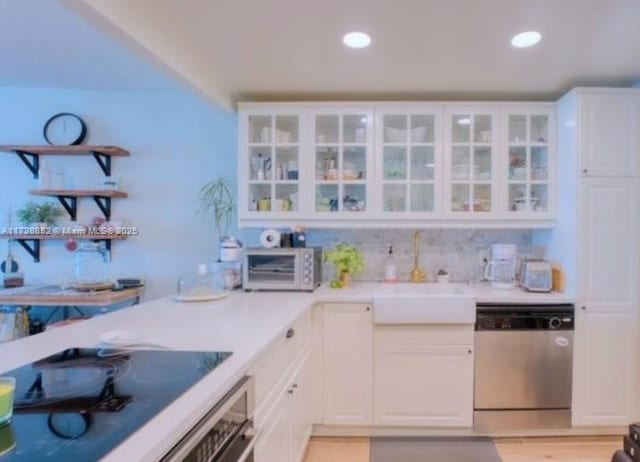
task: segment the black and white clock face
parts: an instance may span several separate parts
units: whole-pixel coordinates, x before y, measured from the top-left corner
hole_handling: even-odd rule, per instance
[[[77,116],[70,113],[62,113],[52,116],[46,123],[44,129],[44,136],[47,142],[52,145],[76,145],[81,143],[86,135],[86,124]]]

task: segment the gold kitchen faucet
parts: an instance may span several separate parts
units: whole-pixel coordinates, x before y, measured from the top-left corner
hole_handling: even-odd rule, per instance
[[[420,244],[420,232],[416,231],[414,234],[414,266],[411,272],[411,281],[415,283],[424,282],[426,279],[426,273],[419,268]]]

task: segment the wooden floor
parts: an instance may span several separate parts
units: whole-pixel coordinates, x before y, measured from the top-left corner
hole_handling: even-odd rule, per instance
[[[611,462],[611,457],[616,450],[621,449],[622,437],[616,436],[607,436],[603,437],[565,437],[543,438],[512,438],[496,439],[495,444],[504,462],[546,462],[550,461],[571,462]],[[369,462],[369,438],[312,438],[308,447],[305,462]]]

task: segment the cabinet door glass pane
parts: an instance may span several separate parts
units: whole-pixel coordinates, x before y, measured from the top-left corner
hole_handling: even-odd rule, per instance
[[[412,147],[411,152],[411,179],[419,181],[433,181],[435,176],[435,163],[434,148],[431,146],[421,146],[417,147]]]
[[[385,146],[383,152],[383,166],[384,172],[382,177],[386,180],[403,180],[407,178],[407,150],[405,147]]]
[[[454,115],[452,119],[452,141],[455,143],[465,143],[470,142],[471,138],[471,120],[472,120],[470,115]]]
[[[531,180],[538,181],[544,181],[548,180],[548,151],[546,147],[532,147],[531,150]]]
[[[406,185],[402,184],[385,184],[383,187],[383,206],[385,212],[401,212],[406,211]]]
[[[249,184],[249,192],[248,211],[271,211],[271,185],[267,184]]]
[[[284,115],[280,116],[276,116],[276,128],[275,139],[276,143],[281,143],[285,144],[290,143],[297,143],[299,138],[298,116],[289,116]]]
[[[470,195],[470,189],[469,184],[452,184],[451,211],[469,211]]]
[[[510,184],[509,187],[509,210],[514,211],[527,211],[528,207],[526,197],[526,185],[522,184]]]
[[[298,211],[298,184],[277,184],[275,190],[275,200],[272,205],[273,211],[283,212]]]
[[[470,168],[470,146],[454,146],[452,149],[452,170],[451,174],[453,180],[467,180],[471,177],[469,176]]]
[[[347,181],[360,180],[366,179],[366,149],[364,146],[360,147],[349,147],[344,149],[343,154],[343,180]]]
[[[509,181],[526,181],[527,165],[527,148],[524,146],[519,146],[515,147],[513,146],[509,148]]]
[[[474,174],[474,180],[485,181],[491,181],[491,170],[492,166],[491,157],[491,149],[488,147],[474,147],[474,164],[473,168]]]
[[[340,169],[339,160],[339,153],[337,148],[333,147],[318,147],[316,150],[316,180],[323,181],[337,181],[339,178],[339,167]]]
[[[491,184],[475,184],[474,187],[474,192],[473,211],[478,212],[491,212]]]
[[[271,120],[271,116],[267,115],[253,115],[249,117],[248,129],[249,133],[249,143],[270,143],[272,139],[271,129],[272,131]]]
[[[275,175],[274,179],[277,181],[287,181],[298,180],[298,147],[278,147],[276,150],[276,158]]]
[[[408,131],[407,130],[407,115],[384,115],[384,143],[403,143],[407,142]]]
[[[348,143],[365,143],[367,138],[367,116],[363,114],[358,115],[343,115],[343,142]]]
[[[251,180],[258,181],[264,181],[271,180],[272,168],[272,164],[271,147],[254,147],[256,146],[250,148],[249,177]]]
[[[343,209],[344,211],[355,212],[362,212],[366,211],[366,186],[362,184],[348,184],[344,186]]]
[[[474,142],[483,143],[487,143],[491,142],[492,128],[492,123],[490,115],[473,115],[474,129]]]
[[[411,141],[414,143],[435,143],[435,116],[431,115],[411,115]]]
[[[530,135],[531,133],[530,141],[538,143],[546,143],[548,140],[548,117],[545,115],[531,115],[531,126]]]
[[[535,184],[531,186],[531,192],[530,203],[532,210],[539,212],[544,212],[548,211],[548,185],[544,184]]]
[[[340,116],[336,115],[316,115],[316,143],[339,143],[339,132]]]
[[[525,142],[527,138],[527,115],[509,115],[509,142],[514,143]]]
[[[411,184],[411,211],[418,212],[433,212],[435,200],[434,197],[434,184]]]
[[[332,184],[316,185],[316,199],[315,203],[317,212],[338,212],[338,185]]]

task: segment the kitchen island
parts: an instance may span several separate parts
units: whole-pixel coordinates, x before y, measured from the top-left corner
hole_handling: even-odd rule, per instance
[[[289,327],[318,303],[370,303],[381,285],[373,283],[363,283],[347,289],[334,290],[323,287],[312,293],[252,293],[234,292],[222,300],[198,303],[178,303],[167,297],[30,337],[0,346],[0,371],[7,371],[67,348],[95,346],[103,333],[119,329],[127,329],[143,336],[145,342],[155,343],[174,349],[204,351],[231,351],[232,356],[107,455],[103,460],[108,461],[134,460],[139,461],[155,461],[161,457],[241,378],[246,374],[265,351],[286,332]],[[465,290],[477,297],[477,302],[572,303],[573,298],[560,294],[530,294],[518,291],[497,291],[484,287],[464,286]],[[406,285],[408,291],[414,286]]]

